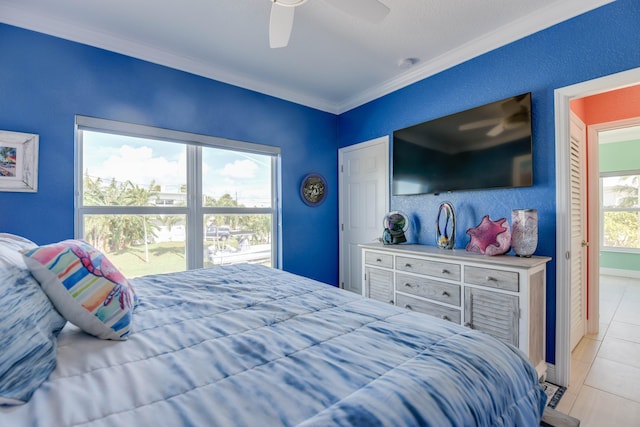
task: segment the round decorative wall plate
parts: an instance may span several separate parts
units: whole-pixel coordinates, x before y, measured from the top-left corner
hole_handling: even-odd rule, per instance
[[[327,190],[326,180],[321,175],[312,173],[305,176],[302,181],[300,189],[300,192],[303,202],[310,206],[317,206],[323,202],[326,196]]]

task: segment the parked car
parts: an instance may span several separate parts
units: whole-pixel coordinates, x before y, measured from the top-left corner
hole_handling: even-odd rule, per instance
[[[205,235],[207,239],[227,240],[231,234],[229,226],[220,226],[212,225],[207,227]]]

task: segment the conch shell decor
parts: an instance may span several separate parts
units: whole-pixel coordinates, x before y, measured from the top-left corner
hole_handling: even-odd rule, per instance
[[[466,233],[471,237],[470,241],[465,249],[470,252],[476,252],[490,256],[503,254],[509,251],[511,243],[511,233],[509,225],[505,217],[493,222],[489,217],[489,215],[485,215],[480,223],[477,227],[468,229]]]

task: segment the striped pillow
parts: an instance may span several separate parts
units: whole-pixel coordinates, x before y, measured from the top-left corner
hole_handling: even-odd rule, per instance
[[[101,252],[86,242],[79,240],[67,240],[58,243],[42,246],[23,252],[26,264],[56,308],[66,319],[86,332],[102,339],[125,340],[130,332],[134,306],[136,302],[136,296],[130,284],[125,278]]]

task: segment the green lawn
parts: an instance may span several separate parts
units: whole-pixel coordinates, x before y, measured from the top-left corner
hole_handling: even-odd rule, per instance
[[[163,243],[148,244],[149,256],[149,262],[145,262],[145,245],[132,247],[113,253],[107,253],[107,258],[128,278],[141,276],[151,274],[155,274],[182,271],[186,269],[185,253],[185,246],[184,242],[163,242]]]
[[[107,258],[123,273],[125,277],[130,278],[153,274],[167,273],[186,270],[185,251],[185,242],[163,242],[148,244],[149,260],[148,264],[145,260],[145,249],[144,245],[127,248],[114,253],[106,253]],[[260,262],[259,260],[247,260],[250,262],[258,262],[264,265],[271,266],[271,259]],[[204,267],[211,267],[215,265],[208,260],[206,260]],[[204,242],[205,247],[211,245],[211,242]],[[243,262],[247,261],[239,260],[236,262]]]

